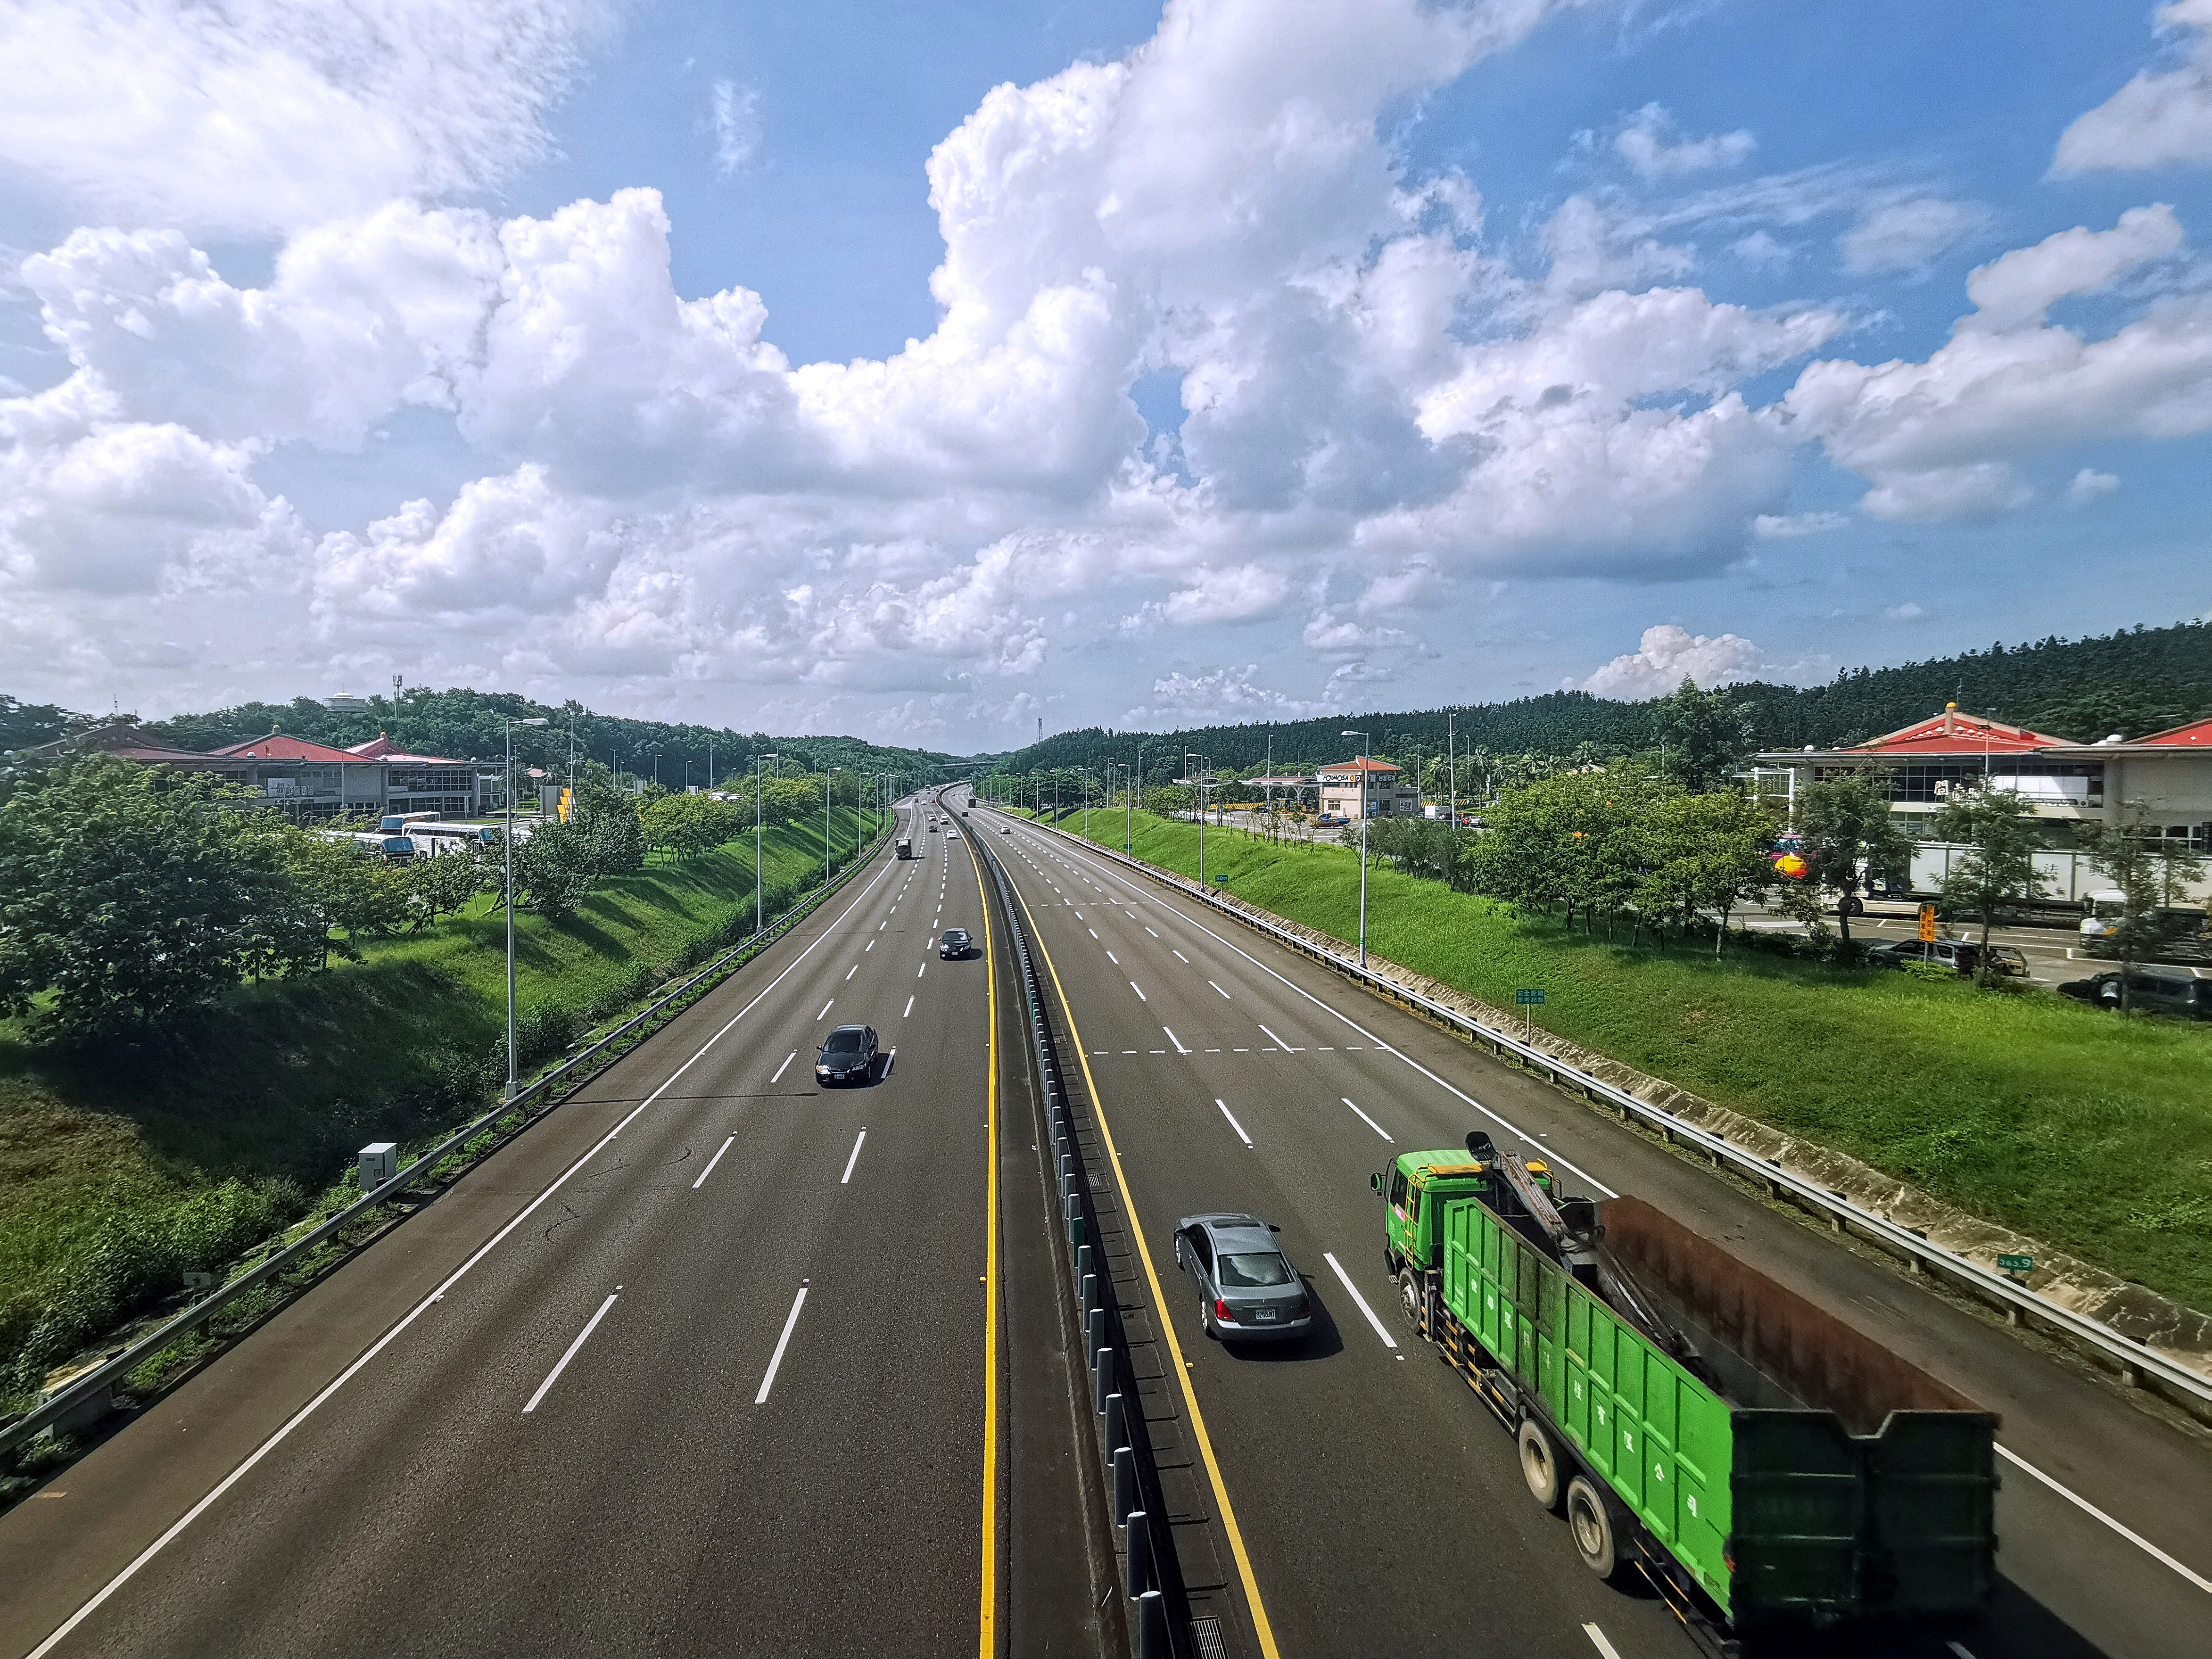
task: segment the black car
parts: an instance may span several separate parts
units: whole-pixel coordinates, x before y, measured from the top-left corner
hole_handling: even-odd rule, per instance
[[[879,1053],[878,1036],[872,1027],[864,1024],[844,1024],[834,1029],[820,1048],[815,1070],[817,1081],[823,1084],[872,1080]]]
[[[945,929],[939,942],[939,951],[941,959],[963,959],[972,947],[973,942],[966,930],[955,927]]]
[[[2185,1018],[2212,1019],[2212,970],[2152,963],[2127,975],[2126,1000],[2131,1012],[2164,1013]],[[2057,987],[2060,993],[2109,1010],[2121,1007],[2121,972],[2108,971]]]

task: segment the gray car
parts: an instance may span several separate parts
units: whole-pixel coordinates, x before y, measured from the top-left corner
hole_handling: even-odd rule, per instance
[[[1312,1309],[1304,1280],[1275,1241],[1273,1227],[1249,1214],[1223,1213],[1186,1217],[1177,1224],[1175,1242],[1177,1265],[1194,1280],[1200,1298],[1201,1322],[1208,1335],[1229,1340],[1281,1340],[1305,1335],[1312,1327]]]

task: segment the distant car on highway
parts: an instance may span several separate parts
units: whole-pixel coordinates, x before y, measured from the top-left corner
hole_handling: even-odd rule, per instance
[[[1011,836],[1011,826],[1003,824],[1000,828],[1000,833],[1004,836]]]
[[[871,1025],[844,1024],[834,1029],[819,1049],[815,1070],[817,1082],[828,1084],[872,1080],[879,1054],[878,1035]]]
[[[2212,1019],[2212,969],[2161,964],[2138,969],[2127,976],[2127,1004],[2130,1010],[2160,1012],[2186,1018]],[[2122,974],[2117,970],[2097,974],[2084,980],[2067,982],[2057,987],[2061,994],[2113,1011],[2120,1007]]]
[[[1312,1328],[1311,1305],[1304,1279],[1280,1249],[1268,1224],[1246,1213],[1220,1213],[1185,1217],[1176,1224],[1176,1252],[1178,1266],[1194,1280],[1200,1297],[1201,1323],[1208,1335],[1228,1340],[1279,1340],[1304,1335]]]
[[[939,942],[939,951],[941,959],[960,959],[964,957],[972,947],[973,942],[969,933],[963,929],[955,927],[947,929],[943,933]]]

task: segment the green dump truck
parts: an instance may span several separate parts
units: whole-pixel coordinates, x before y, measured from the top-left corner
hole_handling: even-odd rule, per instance
[[[1566,1514],[1576,1549],[1601,1577],[1639,1569],[1684,1619],[1717,1644],[1857,1623],[1964,1620],[1984,1605],[1994,1578],[1994,1415],[1729,1253],[1632,1196],[1599,1201],[1559,1195],[1544,1164],[1500,1151],[1478,1133],[1465,1150],[1405,1153],[1373,1181],[1387,1204],[1387,1259],[1410,1321],[1517,1437],[1522,1473],[1540,1504]]]

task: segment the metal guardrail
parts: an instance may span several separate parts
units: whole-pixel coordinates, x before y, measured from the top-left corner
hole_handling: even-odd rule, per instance
[[[98,1408],[114,1384],[154,1355],[196,1329],[253,1287],[276,1276],[350,1224],[423,1179],[443,1159],[520,1110],[526,1116],[477,1156],[485,1157],[560,1104],[598,1073],[594,1063],[618,1058],[614,1050],[690,997],[774,943],[862,871],[892,834],[886,829],[838,875],[764,928],[732,946],[605,1036],[453,1133],[390,1178],[100,1364],[83,1373],[0,1429],[2,1450],[88,1408]],[[554,1086],[573,1078],[573,1087],[555,1098]]]
[[[1112,1522],[1123,1540],[1122,1556],[1135,1654],[1141,1659],[1194,1659],[1188,1598],[1126,1330],[1102,1243],[1098,1217],[1065,1084],[1042,981],[1033,961],[1020,906],[995,852],[971,835],[971,845],[983,847],[1017,957],[1035,1066],[1045,1091],[1045,1109],[1070,1267],[1069,1289],[1082,1330]]]
[[[1929,1270],[2001,1308],[2014,1322],[2032,1320],[2112,1364],[2129,1385],[2148,1388],[2201,1416],[2212,1411],[2212,1381],[2087,1316],[2050,1302],[2012,1280],[1821,1186],[1594,1076],[1500,1029],[1493,1028],[1268,920],[1240,908],[1185,877],[1036,820],[1024,820],[1180,891],[1424,1015],[1488,1046],[1501,1058],[1509,1054],[1613,1109],[1625,1121],[1632,1116],[1659,1131],[1667,1140],[1701,1150],[1717,1169],[1724,1166],[1765,1187],[1771,1197],[1790,1199],[1905,1259],[1917,1271]]]

